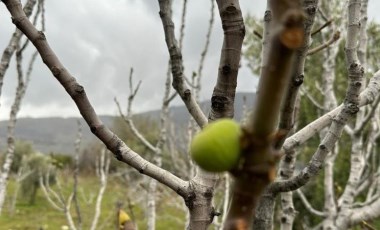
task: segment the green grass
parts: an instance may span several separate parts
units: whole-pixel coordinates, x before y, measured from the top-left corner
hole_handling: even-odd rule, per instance
[[[53,208],[44,197],[43,193],[39,188],[34,205],[29,204],[28,200],[23,198],[20,192],[13,215],[9,213],[9,209],[10,201],[15,189],[15,182],[11,179],[9,183],[6,201],[0,221],[1,230],[36,230],[42,228],[44,230],[58,230],[67,223],[64,213]],[[126,204],[128,197],[134,203],[133,210],[139,229],[146,229],[146,223],[144,213],[145,202],[147,193],[142,187],[137,188],[133,185],[133,181],[128,185],[120,180],[110,177],[102,202],[102,212],[98,224],[98,229],[115,229],[116,215],[116,203],[119,201],[124,203],[124,210],[129,214],[131,213]],[[165,188],[160,186],[158,191],[166,191],[160,193],[157,204],[157,214],[156,229],[184,229],[185,213],[181,207],[183,201],[174,193]],[[81,176],[79,179],[79,186],[86,198],[83,198],[82,193],[78,193],[83,223],[83,229],[89,229],[91,225],[94,213],[96,198],[99,187],[99,179],[95,176]],[[68,197],[72,190],[72,175],[65,173],[65,175],[60,174],[60,179],[64,196]],[[71,213],[74,221],[77,221],[73,203],[71,206]],[[53,190],[57,191],[57,186],[52,186]],[[88,202],[91,196],[93,202]]]

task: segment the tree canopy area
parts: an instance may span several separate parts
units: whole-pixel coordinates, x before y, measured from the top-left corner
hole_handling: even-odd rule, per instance
[[[380,23],[368,20],[368,10],[372,3],[367,0],[331,1],[325,0],[268,0],[264,16],[244,15],[239,0],[219,0],[202,3],[199,7],[210,7],[205,43],[200,54],[198,68],[187,75],[183,52],[186,21],[188,1],[184,0],[180,5],[170,0],[158,0],[156,20],[160,20],[167,52],[166,73],[162,78],[163,93],[157,118],[148,118],[134,113],[142,83],[134,68],[123,69],[121,78],[128,77],[126,108],[116,96],[113,102],[119,116],[110,128],[104,124],[97,113],[91,97],[65,63],[45,32],[45,0],[1,0],[12,18],[15,29],[2,55],[0,65],[0,96],[8,66],[15,55],[18,82],[8,121],[6,146],[1,157],[0,186],[0,221],[6,221],[12,229],[12,218],[22,218],[17,211],[23,206],[60,214],[61,220],[55,223],[65,229],[77,230],[84,229],[183,229],[193,230],[220,229],[226,230],[271,229],[380,229],[380,162],[378,141],[380,134],[380,71],[378,67]],[[86,124],[98,141],[82,147],[82,124],[78,121],[74,144],[75,150],[71,156],[38,153],[30,143],[16,141],[15,128],[19,111],[29,83],[34,62],[38,56],[75,104]],[[213,44],[211,33],[216,25],[223,30],[219,65],[215,67],[214,86],[208,108],[200,102],[203,78],[209,46]],[[242,121],[233,120],[236,108],[235,98],[239,72],[246,65],[259,80],[255,92],[252,84],[253,105],[244,105]],[[186,107],[190,119],[182,124],[172,117],[173,103],[178,98]],[[33,50],[26,71],[23,66],[26,50]],[[149,55],[149,51],[140,46],[142,55]],[[35,227],[46,229],[51,228],[42,223]],[[18,202],[19,189],[23,197]],[[112,60],[119,60],[116,53]],[[218,22],[214,10],[219,13]],[[200,34],[185,34],[191,37]]]

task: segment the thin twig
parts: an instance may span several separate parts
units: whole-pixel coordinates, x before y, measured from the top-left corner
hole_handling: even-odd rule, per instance
[[[303,193],[299,188],[297,191],[296,189],[296,191],[305,207],[310,213],[320,217],[325,217],[325,213],[324,213],[313,208]]]
[[[180,33],[179,40],[179,49],[182,50],[183,44],[184,35],[185,25],[185,21],[187,9],[187,0],[183,0],[182,14],[181,19]]]
[[[328,47],[335,42],[339,40],[340,36],[340,32],[338,31],[336,32],[335,32],[331,38],[323,44],[321,44],[321,45],[309,50],[307,54],[308,55],[312,55]]]
[[[79,165],[79,161],[80,147],[82,139],[82,129],[81,125],[80,120],[77,120],[78,131],[77,132],[77,137],[74,144],[75,146],[75,157],[74,155],[75,162],[75,166],[73,176],[74,180],[73,189],[73,200],[75,207],[75,211],[77,215],[77,219],[78,227],[79,230],[82,229],[82,219],[78,198],[78,185]]]
[[[325,28],[331,25],[333,21],[333,19],[330,19],[321,26],[317,29],[312,32],[311,35],[312,36],[316,35],[318,33],[324,29]]]
[[[206,36],[206,40],[204,48],[201,54],[197,75],[196,74],[197,80],[195,84],[195,96],[197,101],[199,102],[199,96],[201,88],[201,82],[203,66],[205,61],[205,58],[207,54],[209,46],[211,34],[214,22],[214,15],[215,1],[213,0],[211,0],[211,4],[210,15],[209,25]]]

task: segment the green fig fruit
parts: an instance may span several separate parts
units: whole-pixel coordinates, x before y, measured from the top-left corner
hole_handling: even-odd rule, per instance
[[[190,148],[192,159],[204,170],[212,172],[221,172],[230,170],[237,164],[240,156],[240,141],[241,129],[239,124],[231,119],[220,119],[209,124],[200,131],[193,139]]]

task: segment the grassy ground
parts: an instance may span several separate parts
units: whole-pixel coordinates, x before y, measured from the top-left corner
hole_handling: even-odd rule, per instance
[[[63,226],[68,224],[63,213],[53,208],[48,202],[44,196],[42,191],[38,190],[36,200],[34,205],[29,204],[28,200],[23,199],[21,192],[13,214],[9,213],[9,209],[11,197],[15,189],[15,183],[11,178],[8,188],[8,195],[3,213],[0,217],[0,229],[3,230],[48,230],[59,230]],[[146,229],[146,222],[144,219],[144,203],[146,199],[146,193],[143,188],[134,189],[133,184],[128,185],[116,178],[110,177],[105,194],[103,198],[101,215],[97,229],[115,229],[116,213],[116,205],[117,201],[126,203],[128,197],[134,204],[132,209],[138,224],[139,229]],[[171,230],[184,229],[184,224],[185,214],[181,206],[181,200],[178,196],[167,189],[158,187],[160,191],[166,191],[160,193],[157,205],[157,229],[164,229]],[[94,176],[83,176],[79,178],[80,188],[79,199],[83,222],[83,229],[88,229],[90,228],[95,208],[96,197],[99,187],[98,177]],[[64,197],[68,197],[72,189],[72,176],[68,174],[60,174]],[[77,221],[74,209],[72,204],[71,211],[75,222]],[[124,210],[131,215],[131,210],[124,206]],[[57,190],[57,186],[52,186],[53,190]]]
[[[38,190],[35,202],[32,206],[28,200],[20,193],[17,200],[14,213],[9,212],[10,201],[15,190],[15,181],[11,178],[9,182],[8,193],[3,213],[0,217],[0,230],[60,230],[63,226],[67,225],[65,215],[51,206],[46,199],[41,190]],[[129,199],[133,205],[133,213],[139,229],[142,230],[146,229],[146,221],[144,215],[145,205],[147,194],[143,186],[132,184],[126,184],[126,182],[115,176],[110,176],[107,187],[102,202],[102,212],[98,223],[97,230],[111,230],[115,229],[116,215],[116,202],[124,202],[124,209],[129,215],[133,214],[127,206],[127,200]],[[178,195],[161,185],[158,188],[159,193],[157,205],[157,213],[156,230],[173,230],[184,229],[185,221],[185,213],[183,207],[183,201]],[[94,213],[96,198],[99,187],[99,179],[94,175],[88,175],[79,177],[79,182],[80,186],[78,194],[83,222],[83,229],[90,229]],[[73,181],[71,173],[66,173],[59,174],[60,179],[64,196],[67,198],[72,190]],[[369,222],[374,229],[380,229],[380,219]],[[71,211],[75,223],[77,220],[74,207],[72,204]],[[364,229],[370,229],[359,225],[351,229],[355,230]],[[57,192],[57,186],[55,185],[51,187]],[[217,193],[216,198],[220,198],[221,194]],[[280,225],[276,223],[276,228]]]

